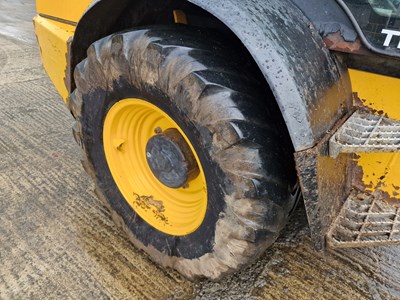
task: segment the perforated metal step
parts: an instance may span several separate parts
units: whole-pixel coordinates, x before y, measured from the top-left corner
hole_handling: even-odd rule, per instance
[[[360,111],[356,111],[339,129],[331,138],[329,144],[329,156],[336,158],[340,153],[367,152],[400,152],[400,122],[395,120]]]
[[[335,248],[341,248],[388,245],[400,244],[400,207],[395,207],[390,205],[379,199],[379,194],[368,194],[353,190],[342,208],[340,213],[329,229],[327,236],[327,240],[328,246]]]

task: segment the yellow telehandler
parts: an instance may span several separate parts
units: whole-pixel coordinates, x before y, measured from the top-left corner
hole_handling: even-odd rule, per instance
[[[145,0],[37,0],[37,13],[34,24],[44,68],[76,120],[73,130],[74,137],[84,153],[83,166],[95,182],[97,195],[109,206],[113,219],[128,235],[134,245],[148,253],[152,259],[164,266],[173,268],[192,280],[201,277],[217,280],[252,262],[273,243],[286,223],[297,202],[303,197],[315,250],[327,247],[356,247],[400,243],[400,0]]]

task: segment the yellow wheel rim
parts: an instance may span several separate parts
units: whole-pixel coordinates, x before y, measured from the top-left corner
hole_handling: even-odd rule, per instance
[[[106,159],[113,178],[125,199],[136,212],[149,224],[158,230],[171,235],[182,236],[194,232],[203,222],[207,207],[207,192],[205,175],[197,154],[189,140],[176,122],[158,107],[144,100],[129,98],[120,101],[113,105],[106,116],[103,131],[103,141]],[[189,146],[196,160],[199,170],[198,175],[181,188],[172,188],[168,187],[158,180],[151,170],[146,157],[146,146],[149,140],[159,132],[169,129],[177,129]]]

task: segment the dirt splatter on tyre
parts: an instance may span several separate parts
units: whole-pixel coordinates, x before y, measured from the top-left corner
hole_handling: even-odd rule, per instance
[[[107,203],[114,219],[127,233],[135,246],[144,250],[159,264],[175,269],[190,279],[205,277],[216,280],[235,271],[251,262],[273,243],[286,222],[295,202],[290,193],[296,181],[290,144],[284,127],[273,104],[274,100],[271,93],[246,65],[246,56],[237,56],[227,42],[217,34],[186,26],[168,26],[142,29],[114,34],[96,42],[87,50],[87,58],[78,65],[75,71],[76,88],[68,105],[77,120],[73,130],[75,138],[85,153],[84,167],[96,183],[96,194]],[[178,158],[183,174],[177,188],[168,186],[161,175],[148,166],[153,163],[169,164],[158,147],[148,150],[150,138],[160,143],[161,138],[173,148],[166,156]],[[168,129],[173,129],[178,138],[172,137]],[[193,159],[195,167],[184,164]],[[155,156],[157,160],[149,160]]]

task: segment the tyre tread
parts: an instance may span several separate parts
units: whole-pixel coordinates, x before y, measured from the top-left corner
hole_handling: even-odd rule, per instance
[[[192,102],[178,105],[185,107],[185,114],[199,124],[212,128],[213,140],[210,152],[236,188],[234,192],[225,196],[226,208],[223,218],[218,221],[215,241],[214,252],[197,259],[179,259],[156,251],[142,244],[132,233],[116,212],[112,213],[113,220],[125,231],[136,246],[146,251],[156,261],[165,266],[173,267],[189,278],[206,277],[216,280],[253,261],[276,239],[286,220],[288,213],[291,209],[289,200],[281,199],[281,203],[276,203],[260,193],[255,182],[265,182],[277,186],[276,190],[284,190],[286,185],[275,178],[282,177],[282,171],[271,167],[273,181],[267,176],[261,152],[266,139],[279,143],[279,138],[282,134],[277,128],[262,121],[266,114],[273,120],[271,112],[266,109],[264,116],[257,110],[262,106],[266,106],[264,90],[259,82],[239,72],[233,56],[217,35],[181,26],[172,34],[171,27],[163,28],[141,29],[134,31],[115,34],[95,42],[87,51],[87,58],[77,66],[74,74],[77,88],[69,100],[69,107],[76,120],[73,130],[74,137],[84,152],[83,167],[96,183],[96,193],[102,201],[106,198],[84,145],[85,141],[82,122],[85,106],[84,94],[97,88],[109,89],[115,80],[123,76],[134,82],[140,77],[143,82],[151,83],[157,80],[166,84],[169,97],[179,99],[179,93],[188,92],[184,87],[193,86],[190,90]],[[163,72],[158,69],[147,73],[156,74],[159,78],[153,78],[142,70],[153,66],[137,66],[145,61],[159,61]],[[178,71],[183,74],[173,83],[159,77]],[[206,57],[217,50],[221,50],[211,64],[207,61]],[[281,159],[278,146],[276,152],[270,154],[274,160]],[[209,37],[206,43],[194,37],[194,33],[201,37]],[[191,50],[198,57],[202,57],[201,62],[188,54]],[[226,109],[209,110],[212,105]],[[270,220],[266,226],[265,222],[266,217]],[[133,64],[136,69],[127,67]],[[226,105],[230,101],[232,105]],[[134,48],[135,54],[131,53]]]

